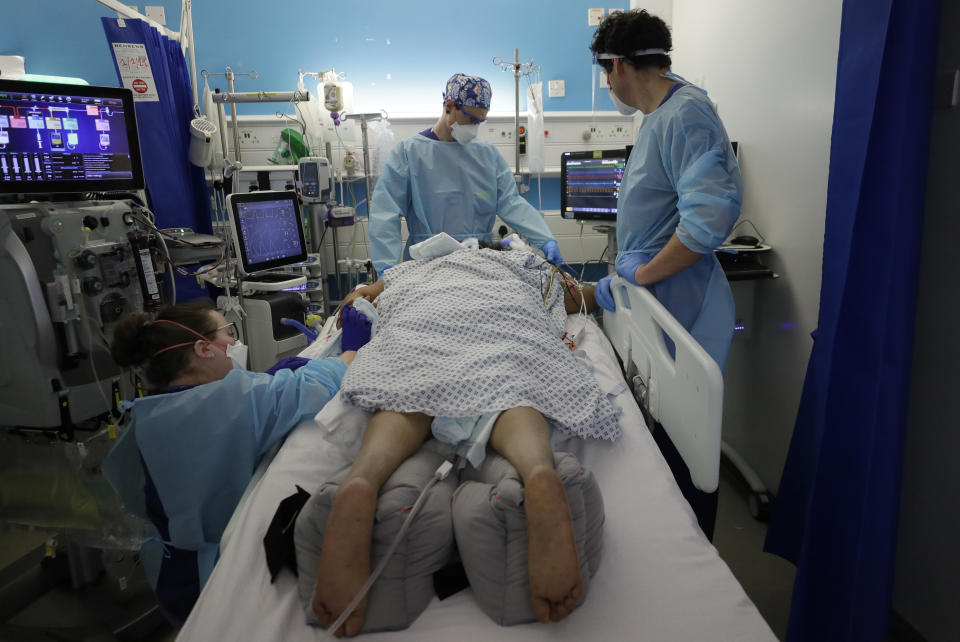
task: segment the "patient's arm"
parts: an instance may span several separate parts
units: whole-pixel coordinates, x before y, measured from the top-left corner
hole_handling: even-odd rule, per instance
[[[372,283],[361,287],[351,292],[343,299],[337,321],[337,327],[339,328],[341,324],[339,315],[342,315],[343,309],[350,305],[358,298],[362,297],[373,303],[379,294],[383,292],[385,286],[382,279]]]
[[[586,305],[587,314],[599,309],[594,294],[594,286],[582,284],[571,277],[560,272],[564,279],[564,301],[565,311],[569,314],[575,314],[581,311],[581,292],[578,283],[582,286],[582,295]]]
[[[350,305],[356,299],[361,297],[366,299],[372,303],[384,289],[384,281],[381,279],[376,282],[365,285],[349,293],[343,300],[342,307]]]

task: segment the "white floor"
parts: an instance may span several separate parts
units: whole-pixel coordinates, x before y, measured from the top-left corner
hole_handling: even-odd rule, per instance
[[[776,556],[763,552],[763,546],[766,535],[767,525],[754,519],[749,512],[745,491],[726,469],[722,468],[721,473],[717,520],[714,533],[713,543],[758,609],[779,639],[784,640],[787,627],[795,570],[792,564]]]

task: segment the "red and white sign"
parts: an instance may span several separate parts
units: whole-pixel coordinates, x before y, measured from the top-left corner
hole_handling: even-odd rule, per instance
[[[135,102],[154,101],[160,101],[145,45],[138,43],[113,43],[114,54],[124,87],[132,89]]]

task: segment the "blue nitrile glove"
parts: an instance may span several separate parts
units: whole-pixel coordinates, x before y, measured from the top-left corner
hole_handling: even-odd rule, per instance
[[[541,249],[545,256],[546,260],[554,265],[559,266],[564,262],[557,243],[554,239],[548,239],[543,245]]]
[[[639,267],[649,262],[651,257],[643,252],[631,252],[626,254],[621,254],[616,261],[616,268],[617,274],[633,284],[638,285],[636,278],[636,272]]]
[[[595,285],[594,296],[599,306],[605,310],[613,312],[617,308],[611,292],[610,283],[615,275],[610,274],[604,277]]]
[[[275,375],[278,371],[283,369],[296,370],[310,361],[310,359],[293,356],[282,359],[265,371],[266,374]]]
[[[342,336],[341,339],[341,347],[344,352],[358,350],[366,344],[370,340],[371,332],[371,323],[367,320],[366,316],[359,312],[351,305],[343,309],[341,319]]]

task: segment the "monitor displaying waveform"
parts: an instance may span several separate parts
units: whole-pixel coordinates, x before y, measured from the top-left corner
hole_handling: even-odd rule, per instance
[[[566,152],[561,155],[561,213],[564,218],[612,220],[616,219],[618,196],[627,158],[627,150],[599,150],[582,152]]]
[[[230,208],[234,229],[236,245],[242,262],[243,271],[247,274],[304,261],[306,257],[306,247],[296,192],[255,192],[247,194],[234,194],[230,196]]]

